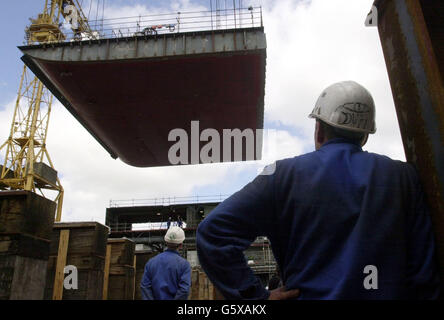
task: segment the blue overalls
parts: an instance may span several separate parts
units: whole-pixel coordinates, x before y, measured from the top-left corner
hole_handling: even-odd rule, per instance
[[[168,249],[160,254],[149,260],[145,267],[145,271],[141,283],[141,291],[143,300],[187,300],[191,284],[191,268],[189,262],[180,256],[178,251]]]
[[[258,236],[269,237],[273,253],[282,273],[282,279],[287,289],[301,289],[300,299],[427,299],[437,298],[439,294],[439,280],[435,258],[435,247],[429,214],[415,169],[411,165],[379,155],[362,151],[360,146],[341,139],[333,139],[326,143],[318,151],[276,162],[275,174],[261,175],[215,208],[199,226],[197,233],[197,245],[199,261],[210,279],[227,299],[267,299],[269,294],[247,265],[243,253]],[[373,277],[373,287],[365,285],[367,276]]]

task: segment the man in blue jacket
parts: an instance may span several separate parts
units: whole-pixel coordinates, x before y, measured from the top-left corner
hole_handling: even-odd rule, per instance
[[[145,267],[145,271],[141,283],[141,291],[143,300],[188,300],[191,283],[191,268],[189,262],[185,259],[181,257],[177,250],[180,249],[185,238],[185,232],[180,228],[176,226],[169,228],[164,238],[168,248],[169,249],[149,260]]]
[[[411,165],[362,150],[368,136],[376,131],[374,102],[369,92],[356,82],[348,81],[331,85],[321,94],[310,117],[316,118],[315,137],[315,152],[279,161],[268,167],[253,181],[215,208],[199,226],[197,233],[197,245],[199,260],[209,278],[227,299],[379,299],[433,299],[438,297],[440,290],[434,251],[435,247],[430,218],[416,171]],[[243,253],[258,236],[265,236],[269,238],[274,256],[280,269],[284,287],[271,291],[266,290],[247,265]]]

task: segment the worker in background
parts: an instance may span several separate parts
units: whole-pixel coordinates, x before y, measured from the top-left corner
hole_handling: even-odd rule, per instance
[[[185,259],[181,257],[178,251],[181,247],[185,238],[185,234],[183,230],[176,226],[169,228],[164,238],[167,246],[167,250],[151,259],[147,262],[141,284],[141,291],[143,300],[184,300],[188,299],[191,282],[191,268],[189,262]]]
[[[332,85],[322,92],[310,117],[316,119],[314,138],[316,151],[276,162],[242,189],[220,204],[200,224],[197,231],[197,247],[199,260],[208,277],[227,299],[436,299],[440,291],[435,254],[435,246],[429,214],[417,173],[412,165],[362,150],[368,136],[376,131],[374,102],[370,93],[356,82],[348,81]],[[243,253],[258,236],[268,237],[285,286],[271,291],[266,290],[247,265]]]
[[[182,228],[183,224],[183,222],[180,216],[178,214],[177,219],[177,223],[178,227]]]
[[[167,224],[167,229],[169,229],[171,225],[172,220],[171,215],[168,219]]]

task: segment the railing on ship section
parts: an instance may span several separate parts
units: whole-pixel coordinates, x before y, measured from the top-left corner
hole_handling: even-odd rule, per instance
[[[92,31],[84,32],[76,32],[76,30],[71,29],[72,25],[61,24],[62,32],[66,38],[56,42],[67,42],[129,37],[140,36],[154,36],[173,33],[186,32],[236,29],[247,28],[263,27],[262,7],[250,7],[246,8],[236,8],[219,10],[205,11],[183,12],[137,16],[116,18],[112,19],[90,20],[88,23]]]

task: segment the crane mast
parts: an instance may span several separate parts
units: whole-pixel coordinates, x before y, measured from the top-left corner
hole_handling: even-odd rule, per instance
[[[57,203],[55,222],[61,220],[64,191],[46,146],[48,128],[53,100],[53,96],[43,83],[24,66],[22,73],[11,126],[9,137],[0,147],[1,152],[5,151],[4,161],[0,166],[0,190],[23,190],[41,193],[45,197],[49,196],[42,191],[49,190],[56,194],[54,201]],[[75,17],[76,23],[70,23],[73,34],[88,34],[94,37],[97,33],[93,33],[83,12],[77,0],[45,0],[43,11],[36,19],[30,19],[31,23],[25,30],[27,45],[65,41],[67,38],[66,33],[62,29],[63,22],[70,18]]]

